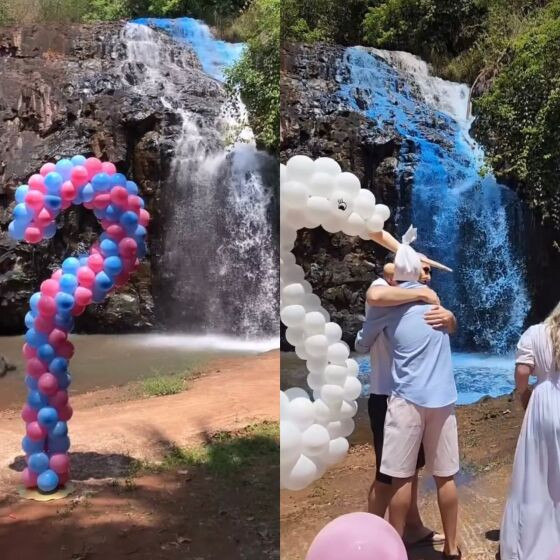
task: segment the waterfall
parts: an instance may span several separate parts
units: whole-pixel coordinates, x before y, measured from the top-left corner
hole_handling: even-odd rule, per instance
[[[277,241],[271,217],[274,213],[274,183],[268,176],[270,168],[278,172],[276,159],[256,149],[251,132],[246,123],[246,110],[240,102],[233,103],[226,97],[223,89],[224,69],[236,61],[244,46],[215,40],[206,24],[190,18],[176,20],[162,19],[137,20],[124,26],[123,37],[127,50],[125,65],[135,65],[141,69],[141,78],[130,84],[141,92],[160,96],[163,110],[169,114],[170,126],[178,122],[169,177],[166,178],[160,272],[166,327],[186,332],[224,334],[253,339],[277,335],[278,300]],[[198,110],[181,105],[181,92],[197,87],[196,70],[189,59],[195,51],[204,75],[204,91],[198,93],[200,106]],[[212,115],[205,105],[223,103],[218,115]],[[165,34],[173,39],[171,48]],[[191,75],[185,79],[186,67]]]
[[[394,129],[405,139],[400,150],[398,179],[404,194],[409,188],[409,199],[397,213],[397,228],[401,235],[412,222],[418,229],[417,249],[454,268],[453,274],[434,271],[433,285],[445,306],[455,313],[461,327],[454,340],[455,349],[505,353],[511,350],[522,330],[530,305],[524,268],[525,236],[521,203],[514,192],[498,184],[491,173],[483,173],[484,153],[481,147],[469,134],[471,121],[468,117],[469,87],[431,76],[426,63],[411,54],[358,47],[346,49],[340,78],[341,84],[339,95],[353,110],[361,111],[381,129]]]

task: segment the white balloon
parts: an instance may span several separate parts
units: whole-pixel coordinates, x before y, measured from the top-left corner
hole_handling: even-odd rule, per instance
[[[320,334],[324,334],[325,324],[326,324],[325,319],[322,314],[317,311],[311,311],[306,314],[303,325],[305,332],[307,336],[311,335]]]
[[[346,364],[349,376],[357,376],[359,372],[359,366],[356,360],[352,359],[346,359]]]
[[[326,220],[333,215],[330,201],[326,198],[317,196],[312,196],[306,201],[305,216],[311,219],[316,219],[321,223]]]
[[[284,287],[281,291],[281,298],[285,305],[300,304],[302,303],[305,295],[305,287],[300,283],[292,283],[284,286]]]
[[[354,400],[350,401],[344,400],[342,403],[339,413],[340,418],[344,420],[345,419],[350,419],[354,417],[358,410],[358,403]]]
[[[342,330],[340,326],[336,323],[332,322],[328,322],[325,326],[325,335],[331,344],[340,340],[342,336]]]
[[[281,204],[286,208],[300,209],[305,206],[309,195],[305,185],[303,183],[295,181],[288,181],[282,185],[281,192]]]
[[[328,447],[330,442],[330,436],[328,430],[323,426],[316,424],[314,424],[302,433],[301,437],[302,449],[304,454],[309,457],[319,456],[328,451]]]
[[[352,377],[348,376],[344,383],[344,399],[349,401],[357,399],[361,393],[362,387],[361,383],[357,377]]]
[[[340,406],[344,398],[344,392],[343,388],[337,385],[333,384],[326,384],[320,389],[321,399],[329,406]]]
[[[280,315],[281,321],[288,327],[298,327],[303,326],[303,322],[305,318],[306,313],[305,308],[301,305],[289,305],[280,310]]]
[[[284,479],[286,489],[296,491],[303,489],[316,479],[317,472],[317,468],[314,462],[304,455],[301,455],[297,462]]]
[[[333,384],[337,385],[344,386],[347,376],[347,369],[345,366],[330,364],[325,368],[324,375],[324,379],[327,384]]]
[[[326,446],[324,452],[319,456],[310,457],[313,462],[315,463],[317,470],[316,474],[315,479],[322,477],[325,473],[329,465],[327,463],[329,451],[329,446]]]
[[[286,331],[286,339],[293,347],[300,345],[304,343],[304,332],[302,328],[289,327]]]
[[[320,297],[313,293],[306,293],[302,302],[302,306],[303,305],[307,312],[314,311],[318,311],[321,307],[321,302]]]
[[[310,355],[307,351],[305,346],[306,338],[302,336],[302,342],[299,344],[295,346],[294,350],[296,354],[300,359],[305,361],[305,360],[309,359]]]
[[[309,356],[317,358],[325,355],[327,351],[328,346],[328,342],[326,336],[322,334],[318,334],[308,337],[305,341],[305,349]]]
[[[384,221],[379,215],[374,213],[366,222],[366,228],[369,232],[373,233],[377,233],[383,230],[384,225]]]
[[[350,216],[353,210],[353,202],[351,198],[349,198],[348,194],[341,191],[334,191],[330,197],[331,211],[340,223],[340,229],[344,228],[347,222],[348,217]]]
[[[285,396],[287,397],[289,401],[291,401],[297,398],[304,398],[309,399],[309,395],[305,389],[298,387],[293,387],[284,391]]]
[[[352,212],[347,221],[343,230],[347,235],[351,236],[355,236],[364,231],[365,226],[365,222],[363,218],[356,212]]]
[[[321,388],[321,387],[324,383],[324,379],[322,374],[310,373],[307,376],[307,383],[309,387],[313,390],[317,390]]]
[[[285,266],[292,266],[297,264],[295,255],[291,252],[287,251],[281,253],[281,264]]]
[[[329,444],[329,450],[328,454],[326,458],[326,464],[331,465],[339,462],[344,459],[349,449],[349,445],[347,440],[343,437],[339,437],[332,440]]]
[[[284,393],[286,392],[281,391],[280,394],[280,417],[282,418],[286,415],[288,414],[287,407],[290,401],[289,402],[289,397]]]
[[[336,439],[340,437],[344,437],[342,435],[342,420],[336,420],[328,423],[326,427],[329,432],[331,439]]]
[[[281,163],[280,166],[280,179],[281,185],[286,179],[287,181],[287,170],[286,165]]]
[[[386,205],[382,204],[376,204],[375,209],[375,214],[379,215],[383,220],[384,222],[388,220],[390,216],[390,210]]]
[[[298,425],[303,430],[313,424],[314,416],[314,411],[313,404],[308,398],[298,397],[290,401],[288,411],[289,415],[287,420],[291,421]]]
[[[291,462],[298,459],[302,450],[302,434],[298,426],[292,422],[288,421],[280,421],[280,459],[282,463]]]
[[[375,210],[375,205],[376,203],[374,194],[370,191],[366,189],[361,189],[357,195],[354,199],[354,211],[356,212],[365,220],[369,219],[373,214]]]
[[[306,181],[312,175],[315,170],[314,163],[312,159],[306,156],[300,155],[296,155],[289,159],[287,163],[287,178],[290,180],[296,179]]]
[[[323,373],[328,364],[326,357],[322,356],[319,357],[312,357],[308,359],[306,364],[308,370],[312,373]]]
[[[327,353],[327,359],[332,363],[346,366],[346,361],[349,357],[349,350],[347,346],[341,341],[333,344],[329,345]]]
[[[345,419],[341,421],[341,432],[343,437],[347,437],[352,434],[355,428],[355,424],[353,420],[351,419]]]
[[[343,192],[351,199],[355,198],[361,190],[361,185],[359,179],[353,174],[348,172],[344,172],[337,176],[335,184],[336,184],[336,189]]]
[[[330,233],[336,233],[342,231],[344,224],[344,219],[339,217],[336,215],[330,217],[322,222],[321,227],[326,231]],[[335,210],[337,212],[339,211]]]
[[[303,227],[302,224],[305,219],[305,215],[304,210],[305,206],[303,204],[299,209],[291,208],[282,211],[282,224],[284,224],[290,228],[296,229],[300,229]]]
[[[304,279],[304,272],[301,266],[297,265],[288,265],[281,268],[281,273],[285,282],[294,283],[301,283]]]
[[[323,172],[315,172],[310,178],[308,184],[308,194],[315,197],[327,197],[335,190],[335,181],[333,175]]]
[[[313,404],[314,408],[315,420],[320,423],[324,424],[328,424],[331,420],[331,416],[332,412],[326,403],[320,399],[316,399]]]
[[[332,176],[338,176],[341,172],[341,167],[334,159],[326,157],[321,157],[314,161],[314,166],[315,172],[320,173],[326,173]]]

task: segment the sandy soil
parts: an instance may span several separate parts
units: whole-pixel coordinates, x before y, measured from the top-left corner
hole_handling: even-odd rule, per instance
[[[497,551],[500,521],[509,483],[514,451],[523,415],[521,407],[509,397],[488,399],[475,405],[457,408],[463,469],[459,477],[461,537],[466,560],[493,560]],[[351,452],[345,461],[330,471],[320,480],[300,493],[281,492],[281,560],[303,560],[313,538],[326,523],[344,513],[366,510],[366,497],[374,472],[374,457],[370,442],[371,435],[364,401],[356,418],[357,428],[352,437]],[[426,524],[441,531],[432,478],[423,478],[421,486],[421,511]],[[410,560],[429,560],[441,558],[441,553],[430,546],[409,550]]]
[[[256,559],[277,557],[278,508],[271,507],[270,496],[277,496],[277,469],[263,466],[249,469],[236,479],[220,479],[199,468],[129,479],[130,470],[136,459],[156,460],[171,447],[188,445],[206,441],[209,434],[223,430],[234,431],[255,422],[278,420],[279,352],[271,352],[255,357],[226,359],[212,362],[202,376],[193,382],[189,390],[172,396],[126,401],[106,391],[78,396],[72,402],[75,413],[69,425],[72,444],[72,476],[78,491],[70,498],[54,502],[42,503],[20,500],[14,490],[24,463],[20,448],[23,424],[16,412],[6,412],[0,419],[0,486],[4,492],[0,508],[0,557],[4,560],[44,560],[129,559]]]

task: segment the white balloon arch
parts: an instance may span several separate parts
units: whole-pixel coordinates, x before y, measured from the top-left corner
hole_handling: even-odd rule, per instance
[[[299,229],[321,227],[332,233],[341,231],[349,235],[371,240],[371,235],[382,231],[391,211],[386,205],[376,203],[374,195],[368,190],[362,188],[359,180],[354,174],[342,171],[337,162],[330,158],[320,158],[314,161],[306,156],[298,155],[291,158],[280,170],[281,218],[280,264],[281,278],[280,317],[286,328],[286,340],[295,347],[296,355],[305,361],[308,370],[307,383],[313,393],[314,401],[302,388],[292,388],[280,394],[281,489],[301,490],[322,476],[328,467],[340,461],[346,456],[349,446],[347,438],[354,430],[354,418],[358,407],[356,401],[361,392],[361,384],[357,377],[359,369],[357,362],[349,357],[350,347],[341,340],[342,330],[339,325],[331,321],[318,296],[314,294],[292,252]]]

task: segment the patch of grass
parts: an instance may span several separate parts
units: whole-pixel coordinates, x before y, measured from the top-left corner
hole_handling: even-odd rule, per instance
[[[180,393],[185,387],[185,380],[182,376],[172,375],[166,376],[159,376],[151,378],[148,378],[142,381],[141,389],[144,396],[165,396]]]
[[[207,444],[183,448],[175,447],[164,457],[161,465],[156,470],[174,470],[191,467],[202,467],[215,474],[226,476],[242,472],[247,468],[255,465],[264,466],[277,466],[279,459],[279,424],[275,422],[265,422],[249,426],[237,432],[219,432],[208,437]]]

